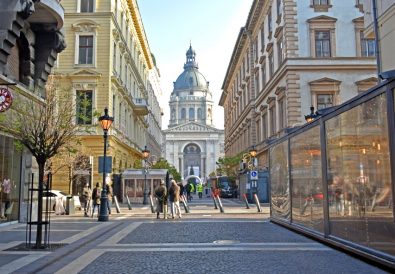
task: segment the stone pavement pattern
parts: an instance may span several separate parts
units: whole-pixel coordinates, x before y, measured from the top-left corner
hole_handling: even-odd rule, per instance
[[[148,207],[137,207],[129,211],[125,208],[121,209],[122,214],[112,214],[109,222],[100,223],[93,219],[80,216],[65,216],[53,218],[51,225],[51,242],[62,243],[67,245],[52,251],[5,251],[25,240],[25,225],[21,224],[0,228],[0,274],[7,273],[166,273],[335,273],[387,273],[382,270],[350,256],[281,227],[268,221],[268,207],[265,208],[263,213],[257,213],[255,209],[246,210],[237,201],[227,200],[223,201],[226,214],[219,214],[219,210],[214,210],[210,199],[191,202],[191,214],[184,214],[182,219],[157,220]]]

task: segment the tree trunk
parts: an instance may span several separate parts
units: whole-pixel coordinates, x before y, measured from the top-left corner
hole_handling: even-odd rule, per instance
[[[44,178],[44,173],[45,161],[43,162],[38,162],[39,175],[38,182],[38,206],[37,223],[36,244],[36,248],[41,248],[42,246],[42,230],[43,204]]]

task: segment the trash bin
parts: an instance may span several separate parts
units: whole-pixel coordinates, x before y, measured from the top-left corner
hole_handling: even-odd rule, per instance
[[[67,196],[66,203],[66,215],[74,215],[75,213],[75,211],[74,200],[72,196]]]

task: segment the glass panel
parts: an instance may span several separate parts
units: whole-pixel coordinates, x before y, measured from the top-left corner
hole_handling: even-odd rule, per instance
[[[21,159],[21,152],[15,147],[14,143],[14,139],[4,136],[0,136],[0,174],[1,178],[0,185],[0,223],[2,222],[13,221],[18,220],[19,210],[19,197],[20,181]]]
[[[321,167],[320,128],[318,126],[302,133],[291,139],[291,169],[292,191],[292,221],[319,231],[323,232],[324,221],[323,208],[322,174]]]
[[[280,144],[271,148],[270,149],[270,169],[271,191],[271,216],[276,218],[280,218],[290,220],[290,206],[289,187],[288,164],[288,146],[286,141]]]
[[[388,134],[386,100],[384,93],[326,122],[328,173],[329,177],[328,186],[329,215],[330,219],[330,230],[332,234],[353,242],[395,255],[395,228],[393,216],[393,204]]]

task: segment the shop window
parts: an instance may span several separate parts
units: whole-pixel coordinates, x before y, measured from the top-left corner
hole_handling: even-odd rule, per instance
[[[92,111],[93,95],[93,91],[89,90],[88,91],[84,90],[77,90],[76,93],[76,100],[77,98],[76,107],[76,116],[77,124],[82,125],[88,125],[92,124]]]

